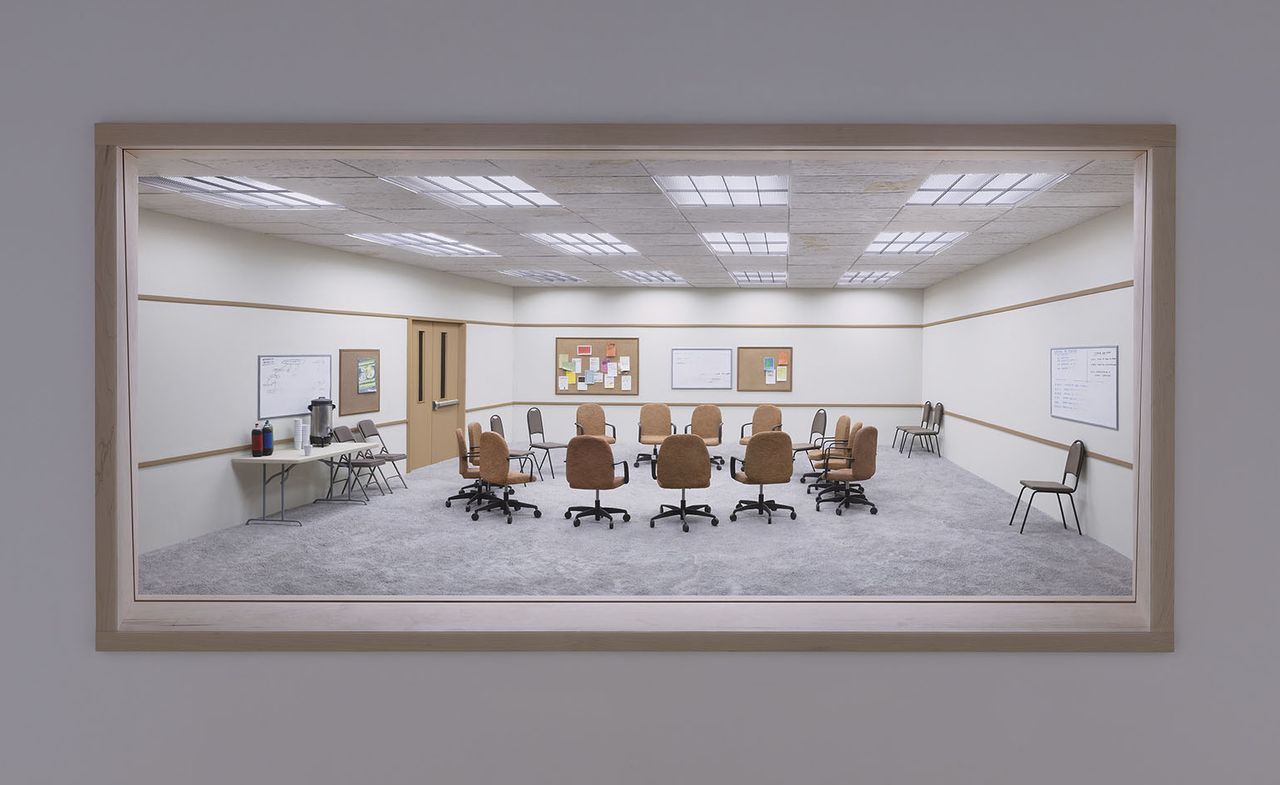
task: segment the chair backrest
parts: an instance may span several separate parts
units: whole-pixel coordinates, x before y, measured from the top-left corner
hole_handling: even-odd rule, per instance
[[[926,427],[929,423],[933,409],[933,403],[930,401],[926,401],[922,408],[921,418],[920,423],[921,427]]]
[[[542,441],[545,437],[545,433],[543,421],[540,409],[537,407],[532,407],[527,410],[526,416],[527,428],[531,441]],[[537,434],[537,439],[533,436]]]
[[[722,417],[720,408],[715,405],[704,404],[695,407],[691,416],[690,429],[691,433],[703,438],[717,438],[721,435]]]
[[[794,455],[792,451],[791,437],[787,433],[780,431],[768,431],[754,434],[750,439],[746,447],[743,469],[749,481],[753,484],[773,484],[790,482],[792,476]]]
[[[944,413],[944,405],[940,402],[934,404],[928,420],[927,427],[932,430],[936,430],[940,428],[940,424]]]
[[[752,414],[752,435],[782,428],[782,416],[780,408],[774,405],[758,405]]]
[[[1069,475],[1073,478],[1073,487],[1078,486],[1081,470],[1087,453],[1084,443],[1080,440],[1075,440],[1069,448],[1062,482],[1065,484]]]
[[[506,485],[510,471],[509,448],[503,436],[493,431],[481,433],[479,452],[479,466],[482,480],[493,485]]]
[[[663,442],[659,451],[655,469],[657,483],[660,487],[672,489],[703,488],[710,486],[711,474],[710,456],[706,445],[700,436],[691,433],[668,436]]]
[[[380,442],[380,434],[375,423],[372,419],[364,419],[357,422],[356,429],[363,441],[373,441],[376,437]]]
[[[455,428],[458,454],[458,470],[460,474],[465,474],[470,468],[468,460],[468,449],[465,438],[464,432],[462,428]]]
[[[858,429],[852,440],[852,458],[851,467],[854,481],[868,480],[872,478],[876,471],[876,461],[878,442],[878,429],[874,426],[865,426]]]
[[[648,403],[641,406],[639,426],[641,435],[658,436],[670,435],[672,430],[672,423],[670,407],[664,403]]]
[[[583,404],[577,407],[575,420],[583,435],[604,436],[606,419],[604,409],[598,404]]]
[[[817,444],[825,435],[827,420],[827,413],[825,409],[820,408],[816,411],[811,423],[810,434],[810,444]]]
[[[467,428],[468,441],[471,464],[478,466],[478,455],[480,439],[483,431],[482,426],[477,422],[472,422],[468,423]]]
[[[613,454],[610,444],[605,440],[592,436],[583,435],[570,438],[566,452],[566,476],[569,487],[584,490],[613,489],[615,476]]]
[[[501,415],[493,414],[490,419],[490,431],[494,432],[505,437],[505,433]]]
[[[851,418],[846,415],[840,415],[837,419],[834,432],[834,439],[838,442],[843,442],[847,440],[850,432]]]
[[[349,427],[344,425],[337,425],[332,427],[332,435],[335,442],[342,442],[349,443],[357,441]]]

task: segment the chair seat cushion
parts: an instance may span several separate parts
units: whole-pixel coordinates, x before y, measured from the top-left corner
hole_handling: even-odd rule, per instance
[[[567,448],[567,444],[550,442],[539,442],[530,444],[531,449],[542,449],[547,450],[554,449]]]
[[[514,472],[508,474],[507,481],[508,485],[527,484],[534,481],[533,475],[529,473]]]
[[[522,458],[530,456],[530,450],[509,450],[509,457],[513,459],[518,458]]]
[[[622,487],[626,483],[626,479],[621,476],[614,476],[612,486],[611,484],[611,489],[616,489]]]
[[[704,443],[708,446],[719,446],[721,443],[721,439],[718,437],[701,437]]]
[[[748,444],[749,442],[749,437],[745,437],[740,439],[739,444],[744,446]]]
[[[377,453],[376,457],[384,459],[384,460],[393,462],[407,460],[407,455],[402,453]]]
[[[470,468],[470,467],[460,472],[460,476],[465,479],[479,479],[480,475],[480,472],[478,468]]]
[[[733,478],[737,481],[744,484],[751,484],[744,471],[738,471],[733,474]]]
[[[938,435],[938,429],[921,427],[915,426],[917,427],[906,427],[902,428],[902,431],[910,435]]]
[[[1021,485],[1034,491],[1061,493],[1072,493],[1073,489],[1069,486],[1058,482],[1049,481],[1021,480]]]
[[[639,438],[639,443],[647,445],[661,445],[666,437],[663,435],[644,435]]]

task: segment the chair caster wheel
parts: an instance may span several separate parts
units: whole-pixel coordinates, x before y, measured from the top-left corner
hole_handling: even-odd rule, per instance
[[[450,501],[446,501],[445,503],[445,507],[448,508],[452,507],[451,506],[451,502]]]
[[[737,519],[736,513],[731,513],[730,517],[729,515],[729,520],[732,521],[736,521]]]
[[[655,528],[655,522],[651,520],[649,525],[650,525],[651,528]]]
[[[506,518],[506,522],[509,526],[512,522],[512,518],[509,514]]]
[[[683,533],[684,532],[689,532],[689,525],[685,522],[682,526]]]
[[[534,518],[541,518],[542,514],[541,510],[534,510]]]
[[[874,515],[878,514],[878,509],[874,507],[871,507],[870,510],[871,514]]]
[[[712,518],[710,522],[711,526],[715,527],[718,526],[719,522],[718,518]]]
[[[790,514],[790,519],[795,520],[797,519],[797,514],[793,510]]]
[[[476,521],[478,521],[479,516],[477,511],[477,513],[472,513],[471,518],[471,520]]]
[[[631,517],[629,514],[624,514],[622,517],[623,522],[630,521]]]
[[[614,525],[612,521],[609,524],[608,528],[611,530],[614,528]]]
[[[575,520],[574,522],[573,520],[573,525],[575,528],[580,527],[580,522],[579,520]]]
[[[573,515],[569,512],[567,510],[564,514],[564,518],[566,519],[570,519]]]
[[[843,510],[841,507],[837,507],[835,513],[839,516],[843,515],[842,514]]]

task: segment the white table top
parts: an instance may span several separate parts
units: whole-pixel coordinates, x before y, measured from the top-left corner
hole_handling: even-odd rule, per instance
[[[275,449],[272,455],[255,457],[242,455],[232,458],[233,464],[299,464],[313,462],[367,450],[381,451],[381,444],[366,442],[349,442],[347,443],[333,443],[326,447],[314,446],[310,455],[305,455],[300,449]]]

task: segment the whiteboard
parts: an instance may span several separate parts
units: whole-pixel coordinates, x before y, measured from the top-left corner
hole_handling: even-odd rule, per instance
[[[733,350],[728,348],[673,348],[671,352],[671,389],[732,389],[733,357]]]
[[[322,397],[331,398],[332,355],[258,355],[258,418],[263,419],[306,415],[312,399]]]
[[[1118,430],[1118,408],[1119,396],[1118,373],[1118,346],[1050,348],[1051,417]]]

